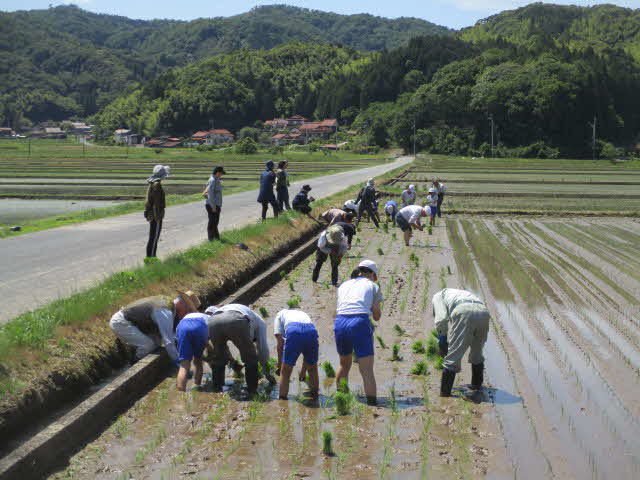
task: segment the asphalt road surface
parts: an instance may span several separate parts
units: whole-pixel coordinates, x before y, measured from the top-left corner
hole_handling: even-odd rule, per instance
[[[18,315],[88,287],[116,272],[139,266],[143,262],[148,234],[148,225],[141,212],[47,230],[0,240],[0,297],[2,305],[0,309],[0,323],[4,323]],[[206,240],[207,215],[202,201],[170,207],[166,211],[157,253],[161,258],[198,244]],[[355,184],[363,183],[367,178],[381,174],[410,162],[413,157],[402,157],[393,162],[293,183],[290,188],[290,199],[298,192],[304,182],[313,186],[311,194],[317,199],[331,195]],[[220,225],[221,230],[228,230],[257,221],[260,215],[260,205],[256,202],[257,190],[224,196]]]

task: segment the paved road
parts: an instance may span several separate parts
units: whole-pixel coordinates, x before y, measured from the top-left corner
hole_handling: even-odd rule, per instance
[[[148,232],[148,227],[141,212],[83,223],[0,240],[0,296],[2,307],[0,311],[0,323],[56,299],[88,287],[113,273],[140,265],[144,256]],[[202,201],[167,208],[158,253],[162,257],[200,243],[206,239],[206,214]],[[412,157],[403,157],[393,162],[364,169],[344,172],[291,184],[290,193],[297,193],[304,182],[313,185],[312,195],[316,198],[326,197],[373,176],[379,175],[410,162]],[[256,221],[259,216],[259,206],[256,201],[258,191],[249,191],[225,196],[220,225],[222,230],[232,229]]]

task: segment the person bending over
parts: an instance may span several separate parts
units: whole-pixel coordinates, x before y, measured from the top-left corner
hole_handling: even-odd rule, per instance
[[[396,221],[395,218],[398,211],[397,204],[394,200],[390,200],[386,202],[384,209],[387,218],[387,222],[390,221],[395,225]]]
[[[277,343],[278,366],[275,374],[281,375],[280,382],[279,398],[283,400],[287,399],[291,374],[299,356],[303,355],[303,362],[300,374],[300,380],[305,379],[308,372],[309,378],[309,386],[311,394],[314,398],[318,396],[319,387],[318,366],[317,368],[319,347],[317,330],[310,317],[300,309],[295,308],[283,309],[276,315],[274,323],[274,333]]]
[[[413,236],[412,229],[413,228],[423,231],[423,227],[421,223],[421,217],[426,217],[428,214],[427,210],[429,207],[424,208],[417,205],[409,205],[409,206],[402,208],[395,217],[397,226],[403,231],[404,237],[405,245],[409,247],[409,242],[412,236]]]
[[[320,234],[317,244],[316,257],[316,263],[312,275],[312,281],[317,283],[321,268],[325,261],[330,257],[331,267],[331,279],[333,287],[338,285],[338,268],[342,258],[348,249],[348,245],[345,233],[342,227],[337,225],[332,225]]]
[[[315,200],[315,199],[307,194],[313,189],[308,185],[303,185],[301,191],[293,198],[292,205],[293,209],[301,213],[307,214],[311,213],[312,209],[309,204]]]

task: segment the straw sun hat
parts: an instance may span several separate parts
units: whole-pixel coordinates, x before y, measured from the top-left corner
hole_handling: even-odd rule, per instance
[[[197,295],[193,291],[189,290],[185,292],[178,290],[176,290],[179,296],[187,305],[192,311],[197,312],[201,305],[201,303]]]

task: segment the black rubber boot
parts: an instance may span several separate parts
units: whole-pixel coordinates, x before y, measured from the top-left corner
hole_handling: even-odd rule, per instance
[[[481,389],[483,383],[483,379],[484,363],[478,364],[472,364],[472,379],[470,388],[476,390]]]
[[[456,373],[445,368],[442,373],[441,383],[441,387],[440,396],[443,397],[450,397],[456,374]]]
[[[223,387],[225,383],[225,373],[226,365],[221,366],[216,366],[212,368],[212,383],[213,383],[212,387],[214,392],[223,392]]]
[[[250,364],[245,364],[245,377],[247,385],[248,392],[251,397],[257,392],[258,380],[258,368],[257,363],[252,365]]]

